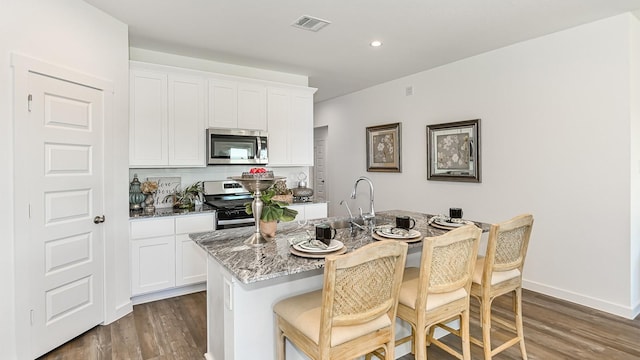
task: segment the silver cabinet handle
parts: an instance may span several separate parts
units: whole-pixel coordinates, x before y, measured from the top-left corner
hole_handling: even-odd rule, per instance
[[[105,220],[105,216],[103,215],[99,216],[96,216],[93,221],[94,221],[95,224],[103,223]]]

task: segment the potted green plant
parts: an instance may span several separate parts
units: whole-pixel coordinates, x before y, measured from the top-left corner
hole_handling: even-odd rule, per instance
[[[164,201],[166,201],[170,198],[174,199],[173,200],[173,208],[187,209],[194,208],[196,200],[202,200],[204,190],[202,181],[199,181],[181,190],[177,186],[172,194],[165,196]]]
[[[274,199],[273,198],[276,194],[276,189],[270,188],[261,193],[261,198],[263,205],[260,220],[260,230],[264,236],[273,237],[275,236],[276,227],[278,221],[288,222],[294,220],[298,212],[287,207],[288,203]],[[245,205],[246,214],[253,215],[252,202],[247,202]]]

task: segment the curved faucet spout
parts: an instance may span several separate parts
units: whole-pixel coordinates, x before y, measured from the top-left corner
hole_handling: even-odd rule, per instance
[[[361,176],[356,180],[351,196],[352,199],[356,199],[357,194],[356,196],[357,187],[360,181],[364,181],[368,183],[370,192],[369,191],[370,199],[370,211],[369,213],[372,217],[375,216],[374,205],[374,190],[372,181],[367,177],[363,176]]]

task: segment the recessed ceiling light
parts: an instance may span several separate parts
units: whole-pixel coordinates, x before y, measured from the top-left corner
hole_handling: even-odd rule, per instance
[[[380,47],[382,44],[382,42],[377,40],[375,40],[370,43],[370,46],[375,47]]]

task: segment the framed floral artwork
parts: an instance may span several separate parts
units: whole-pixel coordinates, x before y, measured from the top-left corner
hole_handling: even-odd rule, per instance
[[[401,172],[401,123],[392,123],[394,124],[379,125],[366,128],[367,160],[367,171],[372,172]]]
[[[432,125],[427,125],[427,180],[433,180],[448,181],[481,182],[480,173],[480,119],[470,120]]]

